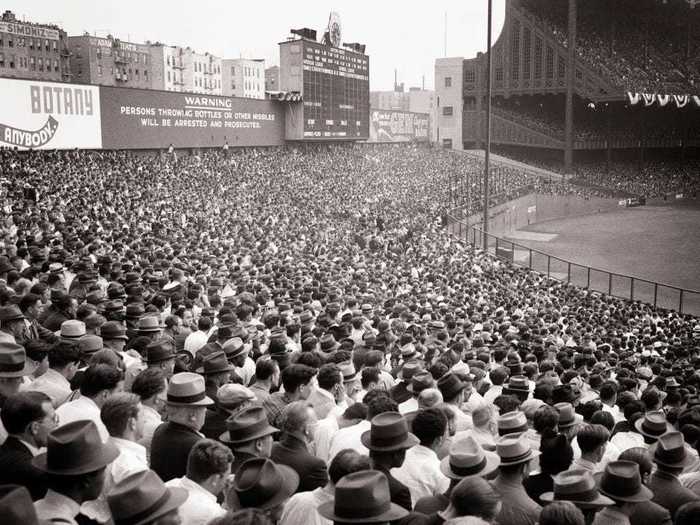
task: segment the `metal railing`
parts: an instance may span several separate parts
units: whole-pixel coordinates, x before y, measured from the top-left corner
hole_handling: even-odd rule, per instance
[[[550,278],[590,290],[626,300],[644,302],[659,308],[674,310],[683,314],[700,315],[700,291],[688,289],[595,268],[563,259],[491,234],[486,234],[476,225],[470,226],[451,212],[448,215],[448,228],[458,238],[471,245],[473,249],[479,249],[502,259],[507,260],[518,266],[530,269]]]

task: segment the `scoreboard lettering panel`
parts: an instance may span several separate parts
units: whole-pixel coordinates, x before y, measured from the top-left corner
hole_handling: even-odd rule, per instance
[[[309,139],[367,139],[369,135],[369,56],[346,49],[337,48],[320,43],[303,40],[302,58],[304,114],[303,137]]]

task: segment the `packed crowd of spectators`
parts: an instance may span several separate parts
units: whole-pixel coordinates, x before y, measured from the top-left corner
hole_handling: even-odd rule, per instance
[[[0,299],[0,513],[2,524],[237,525],[364,523],[555,525],[664,523],[691,524],[700,521],[700,323],[693,317],[594,293],[509,264],[455,240],[441,222],[453,170],[462,163],[449,151],[405,146],[325,146],[158,155],[117,152],[1,152]],[[504,192],[519,185],[503,179]]]
[[[696,84],[700,76],[697,58],[700,47],[700,35],[696,32],[694,18],[698,15],[683,2],[670,4],[647,0],[616,0],[613,4],[607,0],[594,0],[578,4],[577,21],[577,54],[590,67],[613,83],[633,92],[689,94],[696,94]],[[561,45],[567,48],[568,22],[568,3],[548,0],[520,0],[521,4],[529,14],[548,26]]]

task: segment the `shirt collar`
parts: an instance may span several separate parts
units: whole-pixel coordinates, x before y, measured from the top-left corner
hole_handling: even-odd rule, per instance
[[[35,457],[41,453],[42,451],[41,449],[36,447],[18,436],[13,436],[19,441],[29,450],[33,457]]]
[[[208,500],[216,502],[216,496],[207,490],[197,483],[190,479],[185,476],[179,479],[181,487],[185,489],[189,492],[192,492],[200,495]]]

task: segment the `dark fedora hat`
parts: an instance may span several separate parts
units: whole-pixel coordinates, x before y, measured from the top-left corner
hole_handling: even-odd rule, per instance
[[[269,424],[265,411],[261,406],[249,406],[227,419],[226,424],[227,431],[222,434],[219,439],[223,443],[235,445],[245,443],[280,431]]]
[[[243,462],[235,474],[232,487],[242,508],[258,508],[264,510],[276,507],[294,494],[298,487],[300,479],[296,471],[285,465],[276,464],[271,459],[256,457]]]
[[[571,403],[561,402],[563,403],[557,403],[553,406],[559,411],[559,417],[558,428],[568,428],[582,422],[583,421],[583,417],[576,413],[574,408]]]
[[[663,411],[659,410],[645,413],[644,416],[635,421],[634,425],[637,431],[644,436],[651,439],[657,439],[662,435],[673,430],[673,427],[667,422],[666,417]]]
[[[417,437],[408,431],[408,426],[405,417],[397,412],[385,412],[375,416],[371,421],[371,429],[362,433],[361,438],[361,442],[369,450],[388,452],[389,451],[408,449],[416,445],[420,442]]]
[[[546,492],[540,496],[541,500],[548,503],[555,501],[569,501],[583,509],[593,509],[613,505],[614,501],[607,497],[600,494],[597,488],[595,480],[591,472],[583,469],[572,469],[553,476],[553,491]]]
[[[145,312],[145,308],[143,304],[139,303],[131,303],[126,306],[126,311],[125,316],[129,319],[139,319],[143,316]]]
[[[641,502],[651,500],[653,496],[653,492],[642,484],[641,477],[638,464],[631,461],[624,461],[620,460],[608,463],[600,479],[599,489],[602,494],[616,501],[629,502]]]
[[[415,373],[411,379],[411,383],[407,386],[406,390],[413,394],[418,394],[422,391],[428,388],[433,388],[435,383],[432,375],[427,371],[422,371]]]
[[[446,401],[454,398],[462,391],[466,388],[467,384],[461,381],[454,373],[449,372],[442,376],[437,382],[437,386]]]
[[[156,473],[150,469],[131,474],[116,484],[107,494],[107,500],[115,525],[146,525],[154,522],[159,518],[180,507],[188,499],[188,492],[184,489],[177,487],[167,487]]]
[[[659,437],[656,443],[650,447],[650,453],[655,463],[669,467],[678,468],[687,466],[693,463],[694,459],[687,452],[684,437],[681,432],[669,432]]]
[[[96,425],[92,420],[77,420],[58,427],[48,435],[47,451],[33,458],[32,465],[38,469],[53,475],[80,475],[96,471],[110,464],[119,455],[119,451],[111,442],[103,443]]]
[[[228,361],[226,354],[222,350],[208,355],[202,360],[202,366],[195,371],[200,374],[207,375],[215,374],[232,371],[235,369]]]
[[[525,376],[519,375],[511,375],[507,384],[503,386],[503,395],[514,395],[523,401],[530,395],[529,381]]]
[[[411,380],[413,376],[424,368],[422,362],[415,360],[405,362],[402,367],[398,374],[399,379],[407,382]]]
[[[0,485],[0,513],[3,525],[39,525],[39,521],[29,491],[24,487],[17,485]]]
[[[392,502],[387,478],[384,473],[374,470],[365,470],[349,474],[340,479],[336,485],[334,500],[321,504],[318,508],[318,512],[325,518],[336,523],[349,523],[362,524],[385,523],[393,522],[406,516],[409,512],[402,507]]]
[[[340,345],[333,336],[332,334],[326,334],[321,337],[320,341],[320,349],[324,352],[331,352],[338,349]]]
[[[452,443],[449,450],[449,455],[442,459],[440,466],[442,473],[450,479],[462,479],[466,477],[477,476],[486,476],[494,471],[498,468],[500,460],[499,456],[492,452],[484,450],[482,446],[470,434],[465,437],[457,440]]]
[[[181,372],[172,376],[168,385],[167,396],[167,404],[177,406],[209,406],[215,403],[206,395],[204,378],[198,374],[190,372]]]
[[[37,366],[31,364],[26,358],[26,353],[24,347],[15,343],[7,342],[0,342],[0,377],[9,378],[23,377],[29,375],[35,371]]]
[[[148,344],[146,348],[146,360],[148,364],[154,364],[173,359],[175,359],[176,355],[173,344],[167,339],[159,339]]]
[[[120,322],[116,321],[109,321],[100,326],[100,335],[103,340],[111,340],[120,339],[126,341],[128,340],[125,327]]]
[[[0,322],[23,320],[26,318],[19,308],[15,305],[6,306],[0,307]]]

